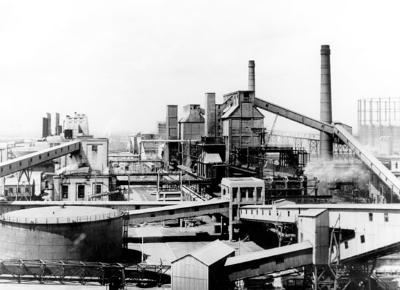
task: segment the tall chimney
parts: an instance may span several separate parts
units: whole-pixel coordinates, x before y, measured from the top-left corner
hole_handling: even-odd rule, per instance
[[[205,107],[205,136],[210,137],[216,137],[216,103],[215,98],[216,100],[215,93],[210,92],[205,94],[206,99],[205,102],[206,106]]]
[[[55,135],[58,135],[62,132],[59,132],[60,115],[57,111],[55,114]]]
[[[42,138],[46,138],[49,134],[48,133],[48,119],[45,117],[43,117],[42,120]]]
[[[320,103],[320,120],[329,124],[333,123],[332,122],[332,113],[331,90],[331,85],[330,62],[330,49],[329,45],[321,45],[321,80]],[[333,155],[333,140],[332,135],[322,132],[320,134],[320,155],[322,159],[332,159]]]
[[[249,72],[248,79],[248,90],[251,91],[255,92],[255,64],[254,60],[249,60],[248,69],[249,67],[248,74]]]
[[[46,113],[47,117],[48,127],[48,136],[51,136],[52,135],[51,120],[51,115],[50,113]]]

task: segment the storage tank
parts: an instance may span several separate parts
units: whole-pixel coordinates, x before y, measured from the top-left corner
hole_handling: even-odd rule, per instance
[[[107,208],[76,206],[52,206],[48,207],[33,208],[9,212],[0,216],[0,258],[5,259],[33,259],[95,261],[117,261],[120,257],[122,246],[122,216],[118,211]]]

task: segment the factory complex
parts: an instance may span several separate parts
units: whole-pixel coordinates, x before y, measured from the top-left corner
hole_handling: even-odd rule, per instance
[[[41,284],[101,287],[114,290],[138,287],[163,287],[175,290],[229,289],[400,289],[400,143],[400,98],[358,99],[357,106],[358,133],[348,124],[334,121],[332,108],[331,53],[329,45],[322,45],[320,51],[320,119],[304,116],[300,109],[294,111],[268,101],[267,97],[256,94],[256,65],[254,60],[248,61],[248,87],[221,95],[222,103],[213,91],[180,108],[173,104],[166,105],[164,120],[154,120],[158,132],[138,132],[126,137],[123,148],[115,149],[114,140],[89,134],[89,117],[82,112],[66,116],[62,123],[60,113],[48,114],[42,119],[42,135],[40,139],[1,143],[0,152],[0,283]],[[319,134],[294,134],[274,130],[278,118],[287,119],[315,130]],[[266,121],[266,114],[273,114],[272,122]]]

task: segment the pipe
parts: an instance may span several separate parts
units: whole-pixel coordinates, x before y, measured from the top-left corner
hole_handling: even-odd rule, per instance
[[[255,92],[255,64],[254,60],[249,60],[248,67],[248,74],[249,72],[248,79],[248,90],[251,91]]]
[[[321,75],[320,108],[320,120],[329,124],[333,123],[332,122],[332,112],[331,89],[331,84],[330,61],[330,49],[329,45],[322,45],[320,55],[321,53]],[[322,159],[332,159],[333,155],[333,137],[329,134],[322,132],[320,134],[320,154]]]

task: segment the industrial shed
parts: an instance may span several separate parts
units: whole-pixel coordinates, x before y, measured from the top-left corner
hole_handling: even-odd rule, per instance
[[[234,256],[235,252],[234,248],[233,248],[218,240],[217,240],[200,249],[179,258],[173,261],[171,267],[172,276],[171,280],[172,288],[174,290],[185,290],[189,289],[196,290],[213,290],[226,289],[228,285],[224,273],[224,265],[227,258]]]

